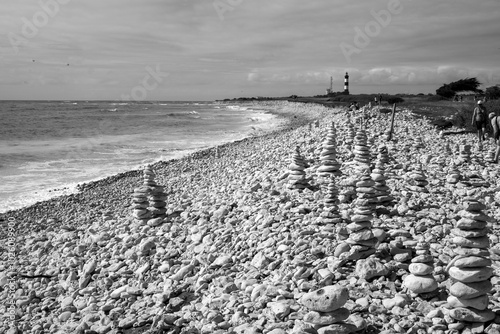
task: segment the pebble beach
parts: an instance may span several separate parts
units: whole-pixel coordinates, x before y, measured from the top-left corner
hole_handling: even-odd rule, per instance
[[[133,215],[134,196],[144,184],[144,170],[135,170],[78,186],[80,192],[0,215],[0,256],[8,261],[0,263],[0,309],[4,315],[0,333],[230,333],[234,334],[421,333],[500,333],[499,242],[500,195],[499,166],[491,162],[492,139],[478,145],[475,133],[444,134],[407,109],[397,108],[392,139],[386,140],[392,114],[366,109],[363,114],[313,104],[277,102],[264,104],[282,119],[278,128],[245,139],[200,151],[179,159],[159,162],[150,166],[156,184],[164,188],[165,215],[152,219],[138,219]],[[473,296],[467,289],[478,282],[483,284]],[[379,201],[371,199],[377,191]]]

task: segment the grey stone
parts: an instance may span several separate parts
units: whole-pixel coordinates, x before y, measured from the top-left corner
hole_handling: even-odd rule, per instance
[[[470,308],[456,308],[451,310],[449,314],[452,318],[459,321],[476,322],[484,323],[493,320],[495,317],[495,313],[490,310],[478,310]]]
[[[331,312],[323,312],[311,311],[306,314],[303,319],[305,322],[316,325],[323,325],[321,326],[337,323],[341,321],[346,320],[349,316],[351,312],[347,309],[342,307],[338,309]]]
[[[378,260],[373,258],[367,258],[369,259],[364,259],[356,261],[356,267],[355,272],[357,276],[366,280],[373,279],[371,278],[377,277],[384,276],[388,274],[389,270],[387,267]]]
[[[347,302],[349,295],[347,288],[336,285],[331,285],[305,294],[299,299],[299,303],[306,307],[307,309],[320,312],[330,312],[340,308]]]
[[[465,268],[451,267],[449,271],[449,276],[461,282],[467,283],[470,282],[479,282],[484,281],[488,279],[492,276],[494,270],[490,267],[481,267]]]

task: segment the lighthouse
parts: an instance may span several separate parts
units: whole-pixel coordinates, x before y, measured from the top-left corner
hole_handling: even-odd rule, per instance
[[[344,94],[349,95],[349,76],[347,72],[346,73],[344,77]]]

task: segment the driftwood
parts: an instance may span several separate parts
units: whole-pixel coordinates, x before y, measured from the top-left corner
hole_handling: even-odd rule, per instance
[[[387,141],[391,141],[392,139],[393,132],[394,128],[394,121],[395,117],[396,103],[394,103],[393,106],[391,118],[391,123],[389,133],[387,137]]]

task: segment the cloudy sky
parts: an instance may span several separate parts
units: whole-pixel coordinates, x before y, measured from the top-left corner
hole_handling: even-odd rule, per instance
[[[496,0],[355,0],[95,0],[2,0],[0,18],[0,99],[95,99],[118,100],[122,99],[153,100],[210,100],[243,96],[278,96],[323,94],[333,76],[333,91],[342,91],[345,71],[350,72],[350,93],[433,93],[442,84],[468,77],[477,77],[483,88],[500,83],[500,3]]]

